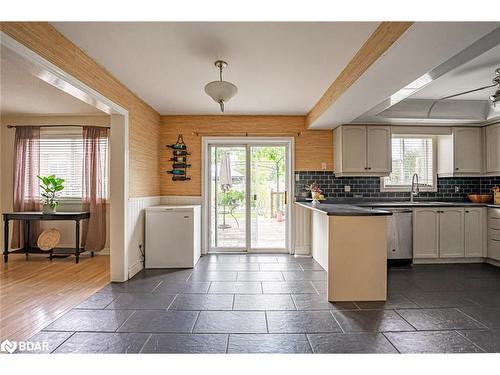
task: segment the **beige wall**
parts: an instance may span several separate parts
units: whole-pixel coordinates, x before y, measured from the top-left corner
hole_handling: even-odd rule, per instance
[[[0,121],[0,171],[1,175],[0,188],[0,204],[1,212],[8,212],[13,210],[13,181],[14,147],[15,129],[9,129],[6,125],[63,125],[68,124],[81,125],[110,126],[110,116],[104,115],[97,116],[1,116]],[[61,231],[61,236],[60,247],[69,247],[74,246],[74,223],[70,222],[42,222],[42,229],[54,227]],[[81,203],[72,201],[73,202],[61,202],[59,209],[61,211],[76,211],[81,210]],[[109,230],[107,230],[107,236],[105,248],[109,250]],[[107,226],[109,229],[109,208],[107,211]],[[3,235],[1,241],[3,246]]]
[[[129,193],[130,197],[158,196],[160,191],[159,164],[159,150],[158,146],[160,117],[158,113],[138,97],[106,70],[94,61],[80,49],[47,22],[1,22],[0,30],[68,73],[111,100],[129,111]]]
[[[186,196],[201,196],[202,136],[215,136],[219,135],[228,136],[260,135],[267,136],[293,136],[295,140],[295,171],[321,170],[322,162],[326,163],[326,170],[333,171],[333,135],[331,130],[306,130],[305,125],[305,116],[237,116],[225,115],[223,116],[161,116],[160,146],[161,195]],[[178,134],[182,134],[189,151],[192,154],[188,160],[192,166],[188,171],[190,181],[175,182],[164,172],[170,168],[171,149],[167,149],[165,145],[175,143]]]

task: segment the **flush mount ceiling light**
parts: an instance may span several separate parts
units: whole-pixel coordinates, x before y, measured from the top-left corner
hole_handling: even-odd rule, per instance
[[[224,112],[224,107],[226,102],[230,100],[238,91],[237,87],[233,84],[229,82],[223,80],[222,75],[222,70],[228,66],[227,62],[220,60],[215,61],[215,65],[219,70],[219,81],[212,81],[205,85],[205,92],[216,102],[220,105],[221,112]]]

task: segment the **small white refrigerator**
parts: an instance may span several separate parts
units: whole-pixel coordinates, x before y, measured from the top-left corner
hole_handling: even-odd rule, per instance
[[[146,231],[145,246],[145,268],[193,268],[196,264],[200,257],[201,251],[201,205],[186,205],[178,206],[170,205],[166,206],[154,206],[145,209],[145,227]]]

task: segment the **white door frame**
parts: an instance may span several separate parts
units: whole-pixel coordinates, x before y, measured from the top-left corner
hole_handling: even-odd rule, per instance
[[[110,190],[114,192],[110,198],[110,269],[111,281],[123,282],[129,279],[128,264],[128,241],[129,235],[127,225],[127,210],[129,194],[128,187],[129,137],[128,133],[129,125],[129,115],[128,111],[58,67],[6,34],[0,31],[0,45],[12,51],[17,62],[32,74],[55,87],[80,100],[110,115],[111,119],[110,142],[110,174],[109,178]]]
[[[217,144],[218,145],[263,145],[282,144],[286,146],[288,163],[285,178],[290,191],[288,191],[288,200],[286,210],[287,225],[286,234],[287,240],[286,242],[287,252],[293,255],[294,243],[294,238],[292,230],[293,226],[293,212],[291,199],[294,195],[294,180],[293,176],[294,166],[294,137],[269,137],[261,136],[259,137],[202,137],[202,212],[203,244],[203,254],[209,253],[210,245],[210,168],[209,145]],[[274,252],[277,250],[271,249],[252,249],[248,247],[247,252]],[[250,161],[247,156],[247,169]],[[247,188],[247,200],[250,192]],[[246,219],[246,226],[251,224]]]

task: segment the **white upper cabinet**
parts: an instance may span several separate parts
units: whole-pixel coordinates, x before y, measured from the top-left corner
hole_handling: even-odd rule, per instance
[[[335,155],[335,173],[339,176],[386,176],[390,174],[392,166],[391,163],[391,131],[389,126],[366,126],[350,125],[338,127],[334,131]]]
[[[493,174],[500,173],[500,123],[495,125],[485,127],[485,134],[486,156],[486,174]]]
[[[373,126],[367,126],[367,163],[368,171],[378,173],[389,174],[392,168],[391,165],[392,162],[391,157],[391,131],[389,127]]]
[[[483,174],[483,130],[479,127],[454,127],[451,135],[441,136],[438,137],[438,175],[443,177],[458,176],[471,176]]]

